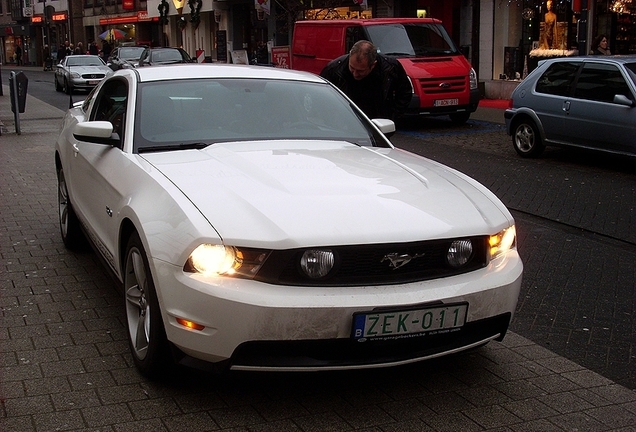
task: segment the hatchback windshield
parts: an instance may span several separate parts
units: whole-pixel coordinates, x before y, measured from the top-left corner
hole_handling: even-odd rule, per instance
[[[94,56],[80,55],[82,56],[78,56],[68,57],[67,62],[66,61],[67,66],[104,66],[105,64],[101,58]]]
[[[346,99],[329,85],[294,81],[255,79],[197,79],[146,83],[140,86],[137,106],[136,149],[140,151],[178,146],[201,145],[232,141],[301,139],[324,140],[343,140],[363,146],[386,145],[385,139],[374,135],[374,131],[366,121],[362,120]]]
[[[391,24],[373,25],[365,27],[369,35],[369,40],[378,47],[380,54],[398,56],[402,55],[419,56],[447,54],[458,54],[458,51],[442,25],[434,24]]]

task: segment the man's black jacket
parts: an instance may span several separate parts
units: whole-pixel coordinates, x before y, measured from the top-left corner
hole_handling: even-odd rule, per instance
[[[376,90],[381,91],[382,97],[374,99],[378,101],[379,106],[375,106],[376,117],[392,119],[394,120],[404,113],[411,100],[412,94],[412,88],[409,80],[402,66],[396,59],[380,55],[378,55],[376,67],[381,75],[381,88]],[[328,80],[350,97],[349,85],[354,79],[349,69],[349,53],[329,62],[322,71],[320,75]]]

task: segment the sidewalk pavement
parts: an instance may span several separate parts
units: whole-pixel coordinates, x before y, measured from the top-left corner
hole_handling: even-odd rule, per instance
[[[551,431],[636,431],[636,392],[619,385],[510,331],[502,343],[495,342],[476,350],[408,366],[372,371],[314,374],[237,374],[219,380],[193,371],[169,382],[150,382],[136,373],[126,348],[121,301],[91,253],[75,254],[65,250],[59,237],[53,151],[63,112],[28,95],[21,121],[21,136],[15,133],[7,86],[0,98],[0,119],[4,125],[0,139],[0,348],[0,430],[5,431],[181,431],[228,430],[237,431],[424,431],[428,430]]]

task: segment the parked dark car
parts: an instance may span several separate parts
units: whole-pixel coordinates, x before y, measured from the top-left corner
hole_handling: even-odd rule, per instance
[[[121,47],[118,47],[114,49],[108,59],[108,66],[114,71],[124,68],[130,68],[137,67],[140,57],[147,47],[145,46],[125,46]]]
[[[591,149],[618,154],[636,156],[636,56],[593,56],[549,59],[539,63],[538,67],[529,74],[512,93],[512,107],[504,112],[508,135],[512,136],[513,147],[521,157],[538,157],[547,145]]]
[[[180,48],[170,47],[159,47],[155,48],[146,48],[139,59],[139,66],[145,66],[180,63],[191,63],[195,61],[191,57],[186,51]]]

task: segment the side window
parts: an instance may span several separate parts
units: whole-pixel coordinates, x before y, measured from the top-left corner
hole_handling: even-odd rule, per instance
[[[538,80],[535,88],[535,92],[567,97],[570,95],[577,72],[581,64],[580,62],[556,62],[549,67]]]
[[[102,86],[96,98],[96,103],[94,104],[90,119],[96,121],[110,121],[113,125],[113,132],[118,134],[121,140],[123,140],[124,126],[124,122],[126,111],[128,90],[126,81],[121,79],[115,79],[107,82]]]
[[[578,98],[604,102],[613,102],[614,96],[618,94],[623,95],[633,100],[634,99],[624,78],[620,71],[616,66],[611,64],[591,63],[586,63],[577,81],[574,97]]]

